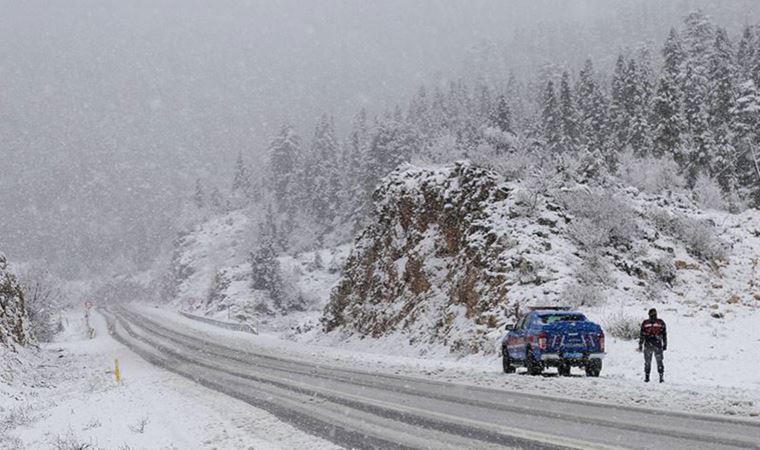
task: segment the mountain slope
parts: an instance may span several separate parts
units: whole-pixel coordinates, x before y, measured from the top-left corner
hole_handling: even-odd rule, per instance
[[[404,167],[387,178],[376,192],[371,222],[357,239],[340,283],[333,292],[322,321],[326,332],[338,331],[349,337],[403,335],[412,343],[442,344],[455,353],[493,352],[503,324],[531,305],[573,304],[591,310],[676,304],[685,312],[709,308],[717,319],[726,314],[726,308],[760,306],[753,249],[760,248],[758,212],[752,211],[737,215],[700,211],[686,195],[652,196],[608,182],[604,187],[567,182],[539,189],[524,181],[505,181],[492,171],[465,163],[439,168]]]

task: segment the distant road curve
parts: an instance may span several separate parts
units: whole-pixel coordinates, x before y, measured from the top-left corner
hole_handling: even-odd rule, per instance
[[[254,348],[244,352],[225,346],[222,340],[211,342],[198,338],[192,329],[168,328],[151,317],[123,307],[100,311],[107,317],[110,333],[119,341],[152,363],[255,406],[304,431],[348,448],[406,449],[411,448],[454,449],[522,448],[527,449],[599,449],[620,448],[643,449],[760,449],[760,422],[644,409],[543,397],[534,395],[334,367],[271,354]]]

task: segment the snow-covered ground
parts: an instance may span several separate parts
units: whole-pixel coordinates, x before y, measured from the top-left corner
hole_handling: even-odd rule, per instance
[[[284,423],[266,412],[205,388],[187,379],[154,367],[111,338],[107,333],[105,319],[94,313],[92,323],[97,333],[95,339],[86,339],[81,318],[69,317],[70,326],[58,342],[44,346],[39,353],[28,351],[19,357],[12,382],[2,384],[0,391],[0,449],[21,449],[78,448],[74,444],[90,444],[87,448],[108,449],[245,449],[333,448],[332,444],[303,433]],[[115,383],[113,371],[114,359],[119,359],[123,379],[120,384]],[[18,373],[26,368],[29,373]]]
[[[444,346],[429,348],[424,357],[418,357],[421,348],[395,338],[343,340],[334,335],[327,335],[315,340],[317,333],[296,335],[286,340],[282,335],[264,334],[256,336],[245,333],[220,329],[185,318],[173,311],[149,306],[134,306],[141,312],[161,319],[162,323],[181,328],[188,327],[200,335],[242,349],[254,347],[276,354],[365,370],[398,374],[480,386],[619,404],[681,411],[756,417],[760,416],[760,387],[754,366],[760,355],[757,342],[760,337],[760,330],[749,326],[760,321],[760,312],[756,309],[735,309],[742,319],[731,322],[682,318],[667,309],[663,309],[663,317],[670,323],[671,343],[666,355],[667,383],[661,385],[656,383],[645,384],[642,380],[643,357],[635,351],[636,344],[632,341],[610,340],[604,369],[600,378],[588,378],[575,368],[571,378],[558,377],[552,368],[544,377],[529,377],[521,371],[516,375],[501,374],[501,362],[498,356],[473,355],[463,358],[454,357]],[[732,344],[735,351],[721,352],[714,350]],[[699,329],[694,329],[693,323],[703,323]],[[732,324],[745,325],[735,329]]]

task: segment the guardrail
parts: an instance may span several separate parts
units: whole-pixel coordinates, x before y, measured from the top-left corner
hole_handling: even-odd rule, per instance
[[[241,331],[251,333],[257,335],[259,331],[252,324],[246,323],[239,323],[222,321],[192,314],[184,311],[179,311],[180,314],[190,319],[209,324],[215,326],[235,331]]]

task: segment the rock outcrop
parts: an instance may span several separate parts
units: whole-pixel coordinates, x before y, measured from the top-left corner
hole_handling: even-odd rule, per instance
[[[493,172],[461,162],[449,168],[435,169],[408,168],[393,173],[374,194],[375,206],[370,225],[362,232],[347,263],[343,279],[334,290],[322,321],[327,332],[340,328],[353,330],[363,335],[378,337],[400,330],[409,331],[412,340],[421,339],[439,340],[455,351],[469,352],[479,350],[486,340],[487,331],[501,324],[509,306],[507,268],[500,256],[513,243],[493,227],[494,207],[507,199],[509,192]]]

